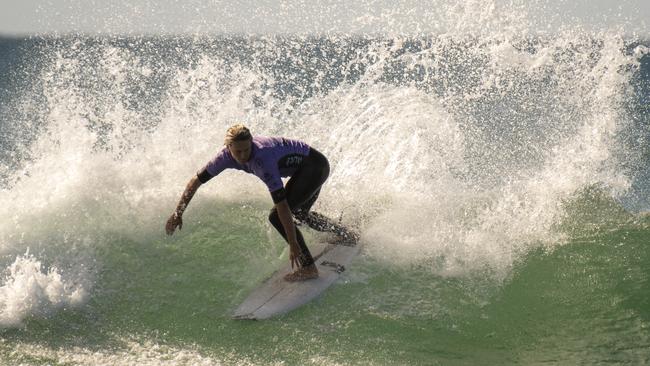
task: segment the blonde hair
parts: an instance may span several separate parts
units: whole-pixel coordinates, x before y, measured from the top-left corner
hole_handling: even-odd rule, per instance
[[[228,146],[236,141],[243,141],[251,139],[252,137],[250,130],[246,126],[242,124],[236,124],[227,129],[224,145]]]

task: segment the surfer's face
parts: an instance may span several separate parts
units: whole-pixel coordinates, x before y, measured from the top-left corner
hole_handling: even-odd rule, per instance
[[[246,163],[250,159],[251,151],[251,140],[245,140],[243,141],[234,141],[228,145],[228,149],[233,157],[238,163],[242,164]]]

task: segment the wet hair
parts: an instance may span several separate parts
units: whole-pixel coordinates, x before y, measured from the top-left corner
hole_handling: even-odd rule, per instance
[[[242,124],[236,124],[227,129],[225,140],[224,142],[227,147],[234,142],[239,141],[244,141],[252,139],[252,136],[250,131],[247,127]]]

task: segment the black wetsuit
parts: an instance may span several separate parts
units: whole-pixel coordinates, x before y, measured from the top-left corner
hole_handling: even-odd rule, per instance
[[[325,156],[312,147],[309,152],[308,156],[304,158],[300,166],[287,182],[285,186],[286,198],[291,211],[297,220],[306,224],[316,230],[325,231],[332,227],[330,223],[320,218],[319,215],[310,214],[310,210],[318,197],[322,185],[328,177],[330,168],[329,163]],[[296,232],[297,240],[301,250],[301,255],[298,259],[301,266],[309,266],[315,262],[305,242],[302,234],[297,227]],[[287,238],[284,228],[281,222],[276,208],[274,206],[269,215],[269,219],[271,223],[276,229],[286,240]]]

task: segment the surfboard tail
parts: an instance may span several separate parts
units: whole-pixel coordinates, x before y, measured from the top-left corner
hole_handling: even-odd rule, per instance
[[[233,314],[233,319],[248,320],[261,320],[285,314],[309,302],[317,297],[337,280],[349,264],[354,256],[358,254],[360,248],[356,246],[326,245],[314,258],[319,271],[319,277],[301,282],[286,282],[283,276],[291,271],[291,267],[287,266],[277,271],[273,275],[250,294]]]

